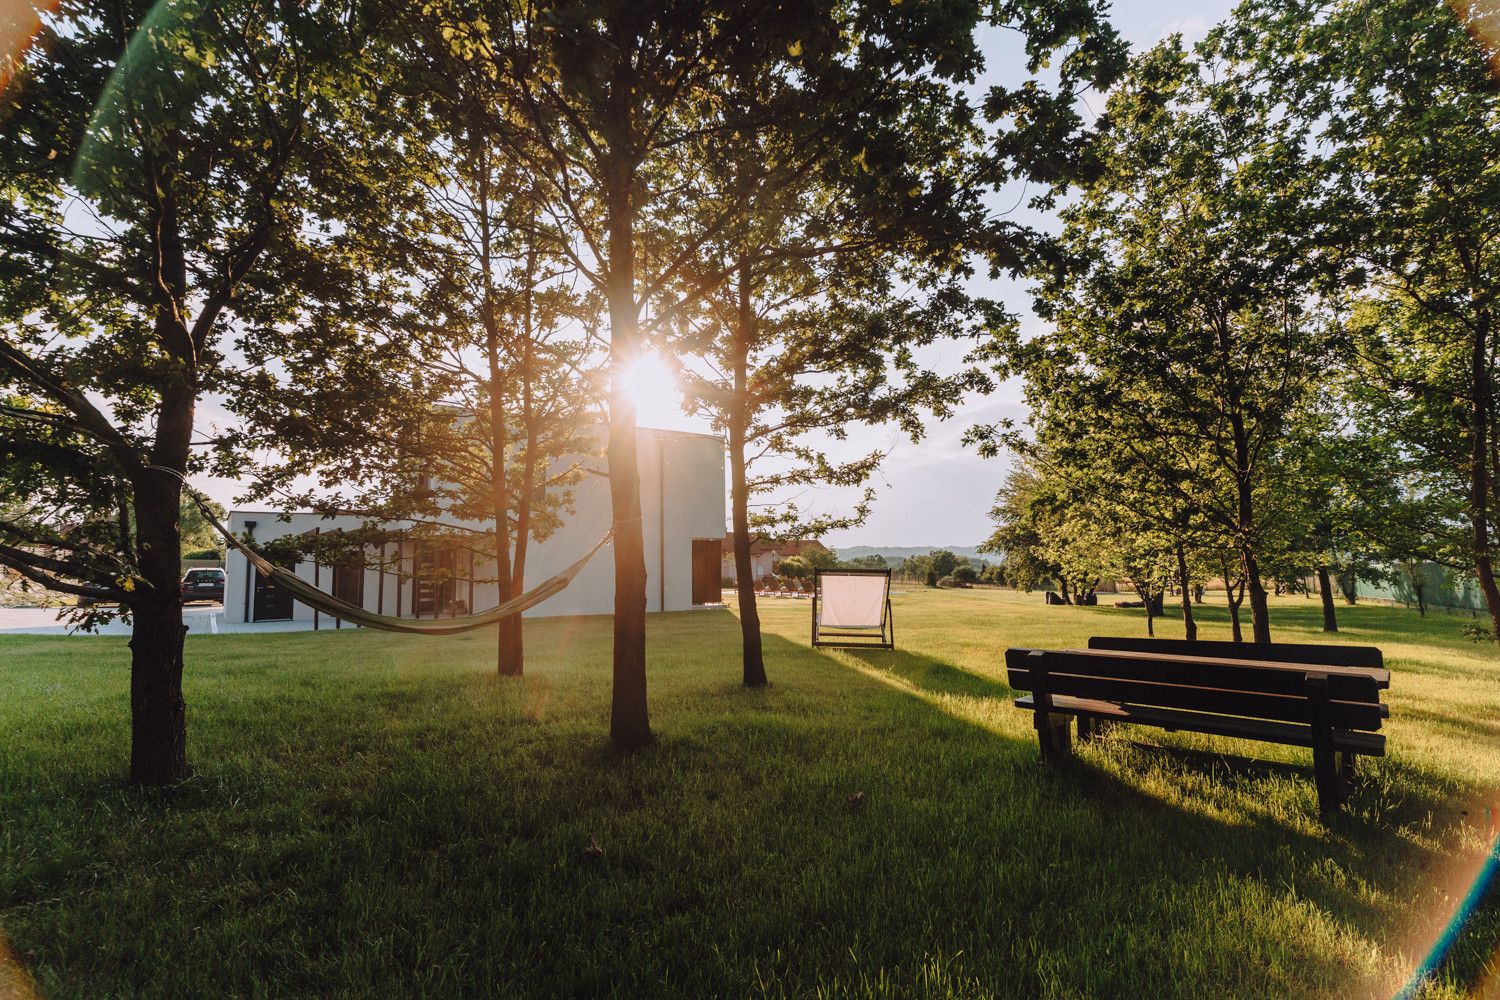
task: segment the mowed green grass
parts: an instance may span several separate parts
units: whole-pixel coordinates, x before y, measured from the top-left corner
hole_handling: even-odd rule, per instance
[[[123,639],[0,637],[0,928],[44,997],[770,996],[863,997],[1346,997],[1391,995],[1462,896],[1500,815],[1500,674],[1495,650],[1462,640],[1459,618],[1381,607],[1340,608],[1343,641],[1381,645],[1393,670],[1388,758],[1369,763],[1345,815],[1320,822],[1306,752],[1139,728],[1093,743],[1065,768],[1040,765],[1030,715],[1012,707],[1001,655],[1007,645],[1078,646],[1091,634],[1143,634],[1140,611],[1043,607],[1040,595],[910,590],[896,596],[897,652],[812,651],[806,601],[764,601],[769,690],[740,688],[737,621],[725,610],[650,617],[650,696],[657,746],[623,757],[608,748],[609,620],[529,621],[527,678],[494,677],[490,635],[435,639],[355,631],[189,638],[187,688],[193,780],[168,794],[126,789],[128,657]],[[1491,893],[1430,995],[1496,995],[1500,906]],[[1278,640],[1319,641],[1317,603],[1285,598],[1272,606]],[[1228,637],[1223,610],[1204,606],[1205,637]]]

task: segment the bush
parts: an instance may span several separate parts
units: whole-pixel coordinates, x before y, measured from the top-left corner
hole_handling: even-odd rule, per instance
[[[791,556],[780,561],[777,568],[780,575],[793,579],[799,579],[812,576],[813,568],[805,558],[798,556]]]
[[[187,560],[202,560],[223,559],[225,555],[225,550],[221,548],[204,548],[183,552],[181,558]]]
[[[1494,639],[1491,629],[1476,619],[1476,620],[1466,623],[1462,627],[1462,633],[1465,638],[1474,643],[1491,643]]]

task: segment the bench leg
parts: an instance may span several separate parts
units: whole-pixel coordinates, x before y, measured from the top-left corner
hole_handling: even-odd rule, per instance
[[[1320,812],[1326,815],[1337,811],[1345,797],[1345,787],[1339,753],[1334,750],[1328,678],[1325,672],[1309,671],[1305,676],[1312,734],[1314,773],[1319,802]]]
[[[1078,740],[1086,740],[1098,738],[1107,735],[1116,724],[1115,720],[1096,716],[1079,714],[1077,718],[1078,722]]]
[[[1066,715],[1044,712],[1035,712],[1035,720],[1042,757],[1046,760],[1059,761],[1069,758],[1072,751],[1070,726],[1071,718]]]
[[[1353,781],[1356,775],[1356,754],[1346,751],[1339,754],[1339,765],[1340,777],[1345,783]]]
[[[1314,773],[1319,802],[1320,811],[1324,813],[1335,812],[1343,801],[1342,783],[1335,752],[1329,749],[1315,747],[1313,752],[1314,756]]]

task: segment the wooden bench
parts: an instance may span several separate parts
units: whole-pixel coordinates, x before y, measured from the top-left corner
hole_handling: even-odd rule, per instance
[[[1379,698],[1391,679],[1378,649],[1370,647],[1109,638],[1092,638],[1086,650],[1009,649],[1006,654],[1009,685],[1030,694],[1017,699],[1017,707],[1033,711],[1043,759],[1058,760],[1071,755],[1070,723],[1077,718],[1080,739],[1091,737],[1107,724],[1128,723],[1311,748],[1320,809],[1332,812],[1346,799],[1357,756],[1384,756],[1385,737],[1378,732],[1389,711]]]

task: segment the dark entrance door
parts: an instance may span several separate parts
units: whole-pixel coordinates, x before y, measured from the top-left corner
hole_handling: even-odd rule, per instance
[[[335,565],[333,569],[333,597],[358,607],[363,607],[364,593],[364,565],[358,561],[352,561]]]
[[[722,583],[722,539],[694,539],[692,543],[692,603],[697,605],[723,603]]]
[[[252,620],[256,622],[290,620],[293,615],[293,599],[290,593],[278,587],[260,574],[256,572],[255,579]]]
[[[447,547],[428,546],[421,549],[416,559],[414,614],[419,618],[428,615],[435,617],[442,613],[451,611],[454,597],[454,550]]]

